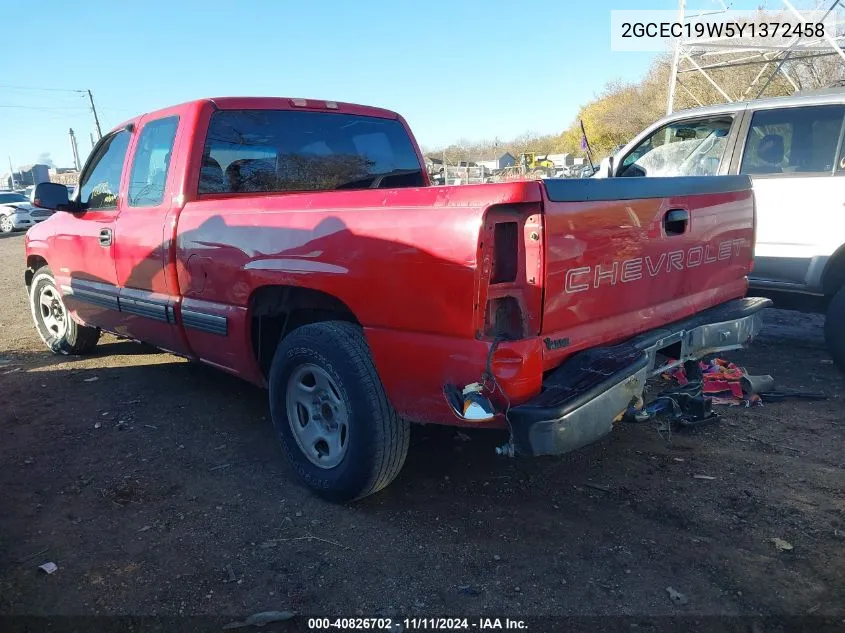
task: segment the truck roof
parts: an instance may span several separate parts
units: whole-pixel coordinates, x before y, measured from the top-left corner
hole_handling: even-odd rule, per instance
[[[176,109],[189,109],[204,103],[210,103],[220,110],[237,109],[260,109],[303,110],[333,112],[391,119],[400,119],[400,114],[386,109],[351,103],[319,99],[284,97],[228,96],[202,98],[144,113],[140,113],[135,117],[129,119],[114,127],[113,130],[120,129],[144,116],[153,117],[159,113],[171,113]]]

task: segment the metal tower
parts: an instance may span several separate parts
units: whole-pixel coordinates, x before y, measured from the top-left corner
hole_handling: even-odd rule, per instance
[[[834,34],[827,29],[824,37],[815,39],[794,37],[784,43],[772,42],[744,42],[740,39],[728,40],[677,39],[674,50],[668,90],[667,115],[674,111],[677,90],[681,90],[699,105],[704,105],[684,80],[690,73],[701,74],[726,103],[761,97],[777,76],[783,77],[795,93],[800,89],[792,70],[795,64],[806,59],[839,56],[845,69],[845,3],[841,0],[818,0],[810,10],[821,12],[824,22],[835,29]],[[744,67],[759,66],[759,70],[740,94],[733,93],[713,77],[713,70]],[[728,12],[731,8],[724,0],[716,0],[710,3],[710,9],[690,10],[687,0],[679,0],[678,22],[687,23]],[[800,13],[791,0],[775,0],[778,9],[800,18]]]

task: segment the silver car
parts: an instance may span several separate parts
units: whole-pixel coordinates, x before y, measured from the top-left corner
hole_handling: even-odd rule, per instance
[[[46,219],[52,215],[53,211],[34,207],[23,194],[11,191],[0,191],[0,233],[10,233],[16,230],[25,230],[37,223]]]

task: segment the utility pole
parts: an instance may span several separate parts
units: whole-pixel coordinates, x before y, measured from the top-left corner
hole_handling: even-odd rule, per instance
[[[92,94],[91,90],[87,90],[87,92],[92,110],[94,118],[97,134],[98,140],[102,138],[102,134],[98,117],[94,103]]]
[[[14,171],[12,164],[12,160],[10,155],[9,157],[10,175],[10,189],[14,190],[15,186]]]
[[[75,169],[78,171],[80,170],[80,164],[77,144],[74,132],[72,128],[69,129],[69,134],[71,146]]]

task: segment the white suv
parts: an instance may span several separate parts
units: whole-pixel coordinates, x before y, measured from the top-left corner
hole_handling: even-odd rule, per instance
[[[757,213],[755,261],[750,283],[755,295],[769,295],[780,307],[826,313],[825,337],[836,364],[845,370],[845,191],[845,88],[832,88],[794,96],[720,105],[677,112],[651,125],[615,155],[613,162],[605,160],[595,177],[704,176],[730,174],[749,174],[753,181]]]

